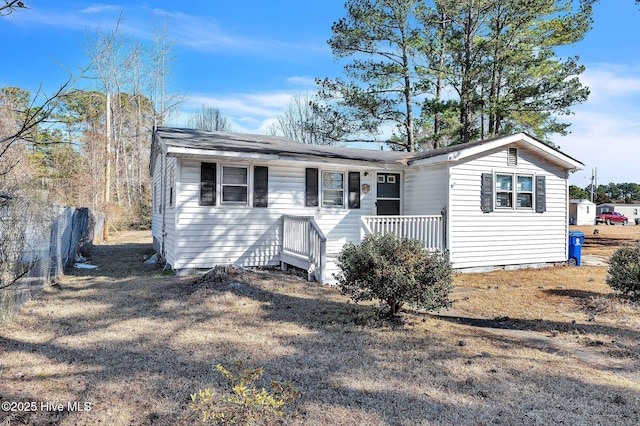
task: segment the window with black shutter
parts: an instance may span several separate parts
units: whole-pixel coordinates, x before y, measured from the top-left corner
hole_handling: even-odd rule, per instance
[[[546,211],[546,180],[545,176],[536,176],[536,209],[535,209],[537,213],[542,213]]]
[[[199,205],[203,206],[216,206],[216,163],[201,163],[201,172],[200,195]]]
[[[268,167],[262,166],[254,166],[254,188],[253,207],[268,207]]]
[[[318,196],[318,168],[306,168],[305,189],[305,206],[312,207],[317,207],[319,203]]]
[[[360,209],[360,172],[349,172],[348,177],[348,205],[349,209]]]

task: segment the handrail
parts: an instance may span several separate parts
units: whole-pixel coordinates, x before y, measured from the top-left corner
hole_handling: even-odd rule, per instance
[[[326,253],[326,243],[327,239],[313,217],[309,217],[310,233],[310,248],[309,257],[310,263],[309,274],[313,274],[318,282],[324,282],[324,277]]]
[[[326,252],[326,244],[327,238],[316,222],[313,216],[283,215],[283,248],[282,253],[286,256],[295,256],[298,260],[303,262],[303,267],[308,270],[309,278],[314,277],[322,283],[324,275]]]

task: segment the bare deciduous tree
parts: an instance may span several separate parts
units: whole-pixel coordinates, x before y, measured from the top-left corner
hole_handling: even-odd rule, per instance
[[[150,201],[148,164],[150,155],[149,134],[153,125],[162,123],[181,101],[180,96],[170,96],[165,93],[172,43],[167,40],[165,23],[162,31],[155,35],[153,46],[146,46],[137,40],[125,36],[119,29],[119,21],[114,30],[100,32],[87,36],[87,54],[91,57],[98,87],[96,91],[109,99],[109,105],[99,123],[101,130],[97,135],[99,143],[95,143],[95,138],[86,140],[85,148],[91,152],[90,157],[98,159],[98,164],[93,163],[91,173],[101,176],[96,181],[97,185],[93,193],[99,193],[99,188],[105,188],[104,194],[99,195],[92,206],[101,209],[125,225],[141,225],[146,221],[139,218],[148,215]]]
[[[223,115],[217,107],[205,107],[203,104],[201,112],[193,114],[189,120],[188,127],[200,130],[224,132],[229,132],[233,129],[228,118]]]
[[[317,145],[333,145],[339,143],[333,139],[329,137],[326,133],[319,131],[322,119],[313,107],[314,100],[307,94],[302,95],[296,94],[292,98],[289,104],[277,118],[277,121],[270,126],[268,130],[269,134],[283,136],[301,143]]]

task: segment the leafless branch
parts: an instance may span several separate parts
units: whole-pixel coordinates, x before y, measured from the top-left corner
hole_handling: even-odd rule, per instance
[[[16,0],[2,0],[4,1],[4,5],[0,5],[0,16],[7,16],[11,14],[12,14],[15,9],[23,8],[24,9],[28,8],[22,1]]]

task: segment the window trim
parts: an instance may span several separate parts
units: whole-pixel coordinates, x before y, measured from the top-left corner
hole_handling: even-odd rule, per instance
[[[531,211],[535,210],[535,175],[522,173],[523,174],[515,174],[515,183],[516,183],[514,191],[515,195],[515,203],[514,208],[518,210],[524,210]],[[518,177],[527,177],[531,179],[531,191],[522,191],[518,190]],[[531,198],[531,207],[518,207],[518,194],[530,194]]]
[[[493,178],[494,182],[492,186],[493,192],[493,209],[501,211],[506,211],[511,210],[515,211],[538,212],[537,207],[537,180],[540,176],[533,173],[526,173],[504,172],[497,171],[493,173]],[[511,176],[511,190],[498,190],[498,176]],[[518,177],[527,177],[531,179],[531,191],[518,190]],[[518,198],[519,194],[530,194],[531,200],[531,207],[518,207]],[[507,207],[498,205],[498,193],[510,193],[510,206]]]
[[[514,207],[514,173],[503,173],[495,172],[495,183],[494,187],[495,199],[495,208],[501,210],[512,210]],[[508,190],[498,190],[498,176],[509,176],[511,180],[511,188]],[[499,200],[498,194],[505,193],[509,194],[510,201],[508,206],[504,206],[498,205],[498,198]]]
[[[346,208],[345,197],[345,177],[346,171],[326,170],[320,170],[319,182],[320,204],[321,208],[329,208],[344,209]],[[325,189],[324,180],[324,174],[337,174],[341,175],[341,182],[342,184],[341,189],[337,189],[331,188]],[[325,205],[325,191],[340,192],[342,196],[341,197],[341,205]]]
[[[220,171],[219,170],[220,176],[220,205],[231,206],[249,206],[250,204],[249,194],[250,182],[250,170],[249,166],[244,165],[226,164],[221,164]],[[224,182],[224,172],[226,168],[239,169],[244,169],[246,173],[246,184],[229,184]],[[245,187],[245,201],[224,201],[224,191],[225,187]]]

